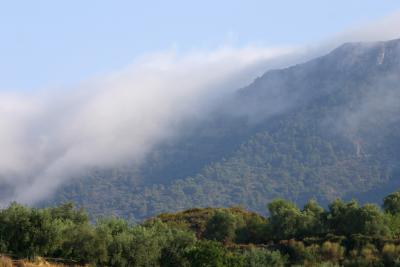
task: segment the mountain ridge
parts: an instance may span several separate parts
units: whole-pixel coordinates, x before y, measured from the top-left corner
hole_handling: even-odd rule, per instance
[[[142,219],[161,212],[174,211],[192,207],[241,205],[258,212],[264,212],[266,203],[276,197],[286,197],[302,205],[308,198],[316,198],[324,204],[337,197],[349,198],[367,193],[391,183],[391,188],[400,186],[398,165],[400,144],[397,140],[400,135],[400,107],[396,104],[400,97],[400,91],[397,85],[400,80],[400,38],[385,42],[363,43],[346,43],[324,56],[283,69],[272,70],[257,78],[249,86],[240,89],[207,119],[194,123],[191,129],[177,140],[164,144],[150,154],[145,163],[138,170],[130,167],[108,170],[100,170],[61,188],[47,204],[72,200],[86,207],[94,215],[114,213],[119,216]],[[384,190],[375,197],[379,198],[388,191]]]

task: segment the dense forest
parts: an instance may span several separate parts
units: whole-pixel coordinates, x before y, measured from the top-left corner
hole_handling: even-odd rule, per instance
[[[310,198],[315,198],[324,206],[337,197],[346,200],[356,198],[363,203],[370,202],[379,203],[380,199],[400,185],[399,153],[400,149],[400,89],[400,39],[386,42],[345,44],[326,55],[308,62],[283,69],[269,71],[228,99],[223,99],[218,109],[208,117],[186,123],[176,138],[158,146],[150,153],[139,167],[129,161],[124,165],[109,169],[92,170],[61,187],[42,207],[72,201],[87,208],[92,216],[113,215],[139,220],[164,212],[169,212],[196,207],[241,205],[250,210],[266,215],[264,207],[266,203],[278,197],[290,200],[301,206]]]
[[[228,267],[285,266],[400,266],[400,192],[395,192],[385,197],[381,208],[372,204],[359,205],[355,200],[347,202],[338,199],[331,202],[326,210],[314,200],[309,200],[301,209],[292,202],[282,199],[275,199],[267,205],[269,216],[265,217],[239,207],[225,208],[197,208],[175,213],[160,214],[139,224],[131,223],[127,220],[110,217],[99,218],[95,223],[90,221],[86,212],[69,203],[55,207],[39,209],[26,207],[15,203],[0,211],[0,253],[17,258],[28,258],[33,259],[38,256],[61,259],[74,264],[97,266],[200,266]]]

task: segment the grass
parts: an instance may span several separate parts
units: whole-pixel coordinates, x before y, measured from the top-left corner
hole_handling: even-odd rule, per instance
[[[73,266],[76,267],[80,267],[77,265],[67,265],[63,264],[51,263],[40,257],[37,257],[34,261],[30,261],[22,259],[16,260],[12,260],[11,258],[4,256],[0,256],[0,267],[38,267],[42,266],[51,267],[69,267]]]

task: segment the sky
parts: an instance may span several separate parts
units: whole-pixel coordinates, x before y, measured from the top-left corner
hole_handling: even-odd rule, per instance
[[[312,44],[330,37],[352,27],[356,27],[391,14],[400,10],[400,1],[390,0],[338,0],[334,1],[322,0],[277,0],[247,1],[223,0],[184,1],[172,0],[167,1],[75,0],[62,1],[46,0],[24,1],[20,0],[10,1],[0,0],[0,91],[30,91],[36,89],[66,87],[75,85],[87,79],[105,74],[125,67],[145,54],[173,49],[178,53],[185,53],[195,50],[212,50],[225,45],[240,47],[250,45],[273,46],[292,46]]]

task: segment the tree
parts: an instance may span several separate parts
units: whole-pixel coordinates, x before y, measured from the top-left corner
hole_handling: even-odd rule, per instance
[[[239,243],[251,243],[256,244],[264,242],[267,231],[267,221],[263,218],[260,216],[251,216],[251,217],[247,219],[244,226],[236,230],[236,242]]]
[[[383,208],[385,212],[392,214],[396,214],[400,212],[400,192],[396,192],[389,195],[384,198]]]
[[[376,205],[372,204],[367,204],[359,209],[359,215],[358,215],[362,222],[360,233],[366,235],[371,236],[388,237],[390,234],[390,232],[387,221],[385,217]]]
[[[361,232],[358,230],[360,226],[359,218],[357,213],[358,209],[358,203],[354,200],[346,203],[341,200],[337,199],[330,204],[329,207],[328,222],[330,230],[335,234],[340,235],[349,235]]]
[[[30,215],[29,219],[31,227],[30,239],[31,245],[31,249],[30,256],[40,256],[51,255],[58,250],[59,250],[63,240],[62,234],[63,224],[59,219],[54,219],[49,212],[45,209],[31,209]]]
[[[202,241],[198,242],[196,246],[195,246],[187,252],[186,256],[190,262],[190,266],[195,267],[225,267],[225,262],[224,257],[227,250],[219,243],[214,241],[210,241]]]
[[[5,243],[7,248],[7,252],[14,254],[21,257],[27,257],[32,256],[31,245],[31,232],[32,230],[30,220],[30,209],[16,203],[12,203],[8,208],[1,211],[0,216],[0,239]]]
[[[106,261],[107,254],[106,241],[99,236],[98,236],[93,226],[89,224],[74,224],[70,223],[64,230],[63,235],[63,241],[61,250],[62,254],[60,256],[64,258],[75,260],[83,264],[102,262]]]
[[[50,255],[59,248],[62,241],[62,224],[59,220],[52,218],[47,209],[33,209],[20,205],[16,203],[12,203],[9,207],[0,212],[0,238],[3,249],[20,257],[25,257],[32,258],[39,255]]]
[[[302,237],[317,236],[322,234],[326,232],[326,214],[323,208],[313,199],[310,199],[305,205],[302,211],[301,218],[301,225],[299,231],[299,235]]]
[[[96,235],[102,238],[106,244],[107,256],[104,260],[99,262],[101,266],[114,266],[118,267],[127,266],[128,260],[126,256],[130,249],[131,235],[129,226],[126,221],[120,219],[112,218],[108,218],[99,220],[96,225]]]
[[[376,205],[367,204],[362,207],[359,207],[357,201],[352,201],[345,203],[340,200],[336,200],[329,206],[330,210],[328,217],[328,221],[330,228],[330,230],[339,235],[345,235],[349,236],[354,234],[358,234],[374,236],[388,236],[390,233],[387,220]]]
[[[194,233],[181,230],[177,229],[169,229],[167,235],[167,242],[161,253],[160,266],[164,267],[168,267],[183,266],[181,267],[190,266],[185,254],[186,251],[194,246],[196,239]]]
[[[237,221],[234,215],[233,215],[228,211],[222,210],[224,211],[216,211],[214,215],[210,218],[206,225],[206,227],[204,235],[207,239],[226,243],[234,241],[235,237],[235,233],[237,226]]]
[[[57,219],[55,218],[60,219],[64,221],[71,221],[75,224],[84,224],[89,222],[89,217],[85,210],[81,208],[79,209],[78,210],[72,202],[66,202],[56,207],[50,208],[49,209],[50,215],[51,213],[52,218]]]
[[[272,251],[260,248],[258,248],[252,247],[244,252],[243,254],[245,261],[243,262],[245,262],[244,266],[249,267],[262,267],[266,266],[275,267],[281,267],[285,266],[287,259],[281,255],[279,251]]]
[[[277,239],[287,239],[296,237],[299,231],[299,227],[301,219],[301,213],[297,206],[293,203],[282,199],[277,199],[268,204],[268,208],[270,213],[269,222],[269,234],[272,238]]]

